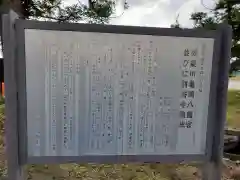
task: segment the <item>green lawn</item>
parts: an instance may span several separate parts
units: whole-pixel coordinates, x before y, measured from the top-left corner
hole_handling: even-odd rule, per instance
[[[231,80],[235,80],[239,81],[240,80],[240,76],[238,75],[239,76],[235,76],[230,78]]]
[[[232,90],[228,92],[228,107],[227,112],[228,110],[227,115],[227,124],[229,127],[236,128],[240,128],[240,91],[236,91]]]
[[[1,106],[4,102],[4,98],[1,97],[1,94],[0,97],[0,104]]]
[[[77,164],[53,165],[30,165],[25,168],[26,179],[39,180],[105,180],[197,180],[199,175],[199,164],[193,164],[189,165],[183,164],[174,164],[168,165],[156,164],[149,164],[116,164],[112,165],[104,164],[99,165],[93,164],[85,164],[81,165]],[[240,128],[240,91],[229,91],[228,98],[228,125],[236,128]],[[3,135],[4,131],[3,126],[4,116],[3,112],[5,106],[0,104],[0,168],[0,180],[6,176],[6,165],[3,144]],[[228,172],[226,169],[223,173]]]

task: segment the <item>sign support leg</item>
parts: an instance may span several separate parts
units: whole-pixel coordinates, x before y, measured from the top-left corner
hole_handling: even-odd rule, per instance
[[[2,25],[3,35],[3,45],[4,67],[5,86],[6,92],[5,90],[6,98],[5,100],[6,104],[6,111],[5,109],[6,115],[5,125],[6,145],[7,160],[8,172],[8,180],[23,180],[23,169],[19,162],[19,158],[18,125],[18,107],[17,92],[16,69],[16,48],[14,24],[16,19],[18,18],[18,15],[11,10],[8,14],[4,14],[2,19],[3,27]]]
[[[224,130],[226,117],[227,99],[229,69],[230,65],[231,51],[232,31],[231,26],[225,25],[227,24],[223,24],[221,25],[220,25],[219,29],[221,33],[221,51],[220,58],[218,62],[219,63],[214,66],[218,66],[218,80],[217,85],[218,83],[217,90],[216,106],[215,123],[214,121],[215,126],[213,132],[213,140],[211,158],[210,162],[209,162],[204,165],[203,174],[203,179],[206,180],[221,180],[222,171],[223,165],[222,161],[223,159],[224,135]]]

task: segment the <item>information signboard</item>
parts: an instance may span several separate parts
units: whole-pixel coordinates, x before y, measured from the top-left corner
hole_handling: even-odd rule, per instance
[[[102,158],[107,161],[113,158],[125,157],[129,156],[135,160],[155,161],[155,156],[173,156],[173,160],[178,157],[204,158],[207,154],[207,136],[209,124],[210,99],[212,67],[214,56],[214,44],[219,35],[214,31],[207,31],[200,34],[196,31],[185,32],[179,29],[180,34],[165,34],[157,28],[137,28],[125,27],[123,31],[111,31],[107,28],[91,30],[91,24],[88,31],[82,30],[64,30],[58,31],[54,29],[43,28],[36,28],[40,23],[20,20],[17,24],[19,39],[20,43],[24,42],[19,51],[21,66],[19,70],[25,74],[18,77],[25,80],[19,89],[22,97],[26,97],[20,102],[23,107],[20,133],[21,139],[25,142],[22,146],[22,151],[30,162],[38,162],[40,158],[51,161],[51,158],[60,160],[62,159],[71,161],[77,157],[94,161]],[[83,28],[89,25],[78,25]],[[156,30],[152,34],[151,30]]]
[[[71,156],[94,155],[136,155],[205,154],[207,125],[210,85],[214,40],[209,38],[175,37],[87,32],[55,31],[49,31],[26,29],[25,34],[26,64],[27,119],[27,132],[28,156]]]
[[[206,171],[204,178],[219,180],[220,176],[223,145],[223,132],[226,115],[226,98],[228,82],[228,72],[231,44],[231,29],[227,26],[220,26],[217,30],[157,28],[114,26],[46,22],[19,20],[16,14],[11,11],[3,17],[3,39],[6,98],[6,122],[5,122],[8,158],[8,174],[10,179],[20,179],[22,175],[22,165],[32,163],[48,163],[87,162],[106,163],[143,162],[165,162],[198,161],[205,162]]]

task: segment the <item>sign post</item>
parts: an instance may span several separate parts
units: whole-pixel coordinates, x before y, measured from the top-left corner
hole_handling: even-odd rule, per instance
[[[4,82],[4,75],[3,62],[3,58],[0,58],[0,83],[2,84]],[[2,96],[3,90],[2,85],[0,87],[0,92]]]
[[[221,54],[219,62],[216,66],[220,66],[218,68],[217,95],[216,102],[217,103],[216,114],[214,125],[215,128],[214,131],[212,146],[212,153],[211,157],[210,162],[206,163],[204,173],[204,178],[208,180],[209,179],[211,179],[216,180],[221,179],[221,172],[223,167],[222,160],[223,156],[224,138],[224,128],[226,119],[227,99],[228,82],[229,76],[228,77],[230,61],[231,56],[231,52],[230,48],[232,44],[232,31],[230,26],[223,24],[218,28],[222,30],[222,36],[220,45],[221,47]]]
[[[15,24],[15,20],[19,17],[12,11],[10,11],[9,14],[4,15],[2,20],[3,24],[2,28],[3,34],[3,47],[4,65],[5,95],[6,111],[5,109],[6,118],[5,122],[6,152],[7,156],[8,178],[10,180],[23,180],[23,170],[20,164],[19,159],[19,143],[18,139],[19,135],[18,124],[18,108],[17,91],[16,66],[17,68],[16,61],[17,60],[16,53],[16,49],[15,30],[14,28]]]
[[[19,161],[14,161],[21,166],[29,163],[46,164],[50,163],[85,162],[108,163],[149,162],[171,163],[198,161],[205,163],[207,167],[212,167],[215,176],[209,179],[218,180],[220,176],[220,161],[222,157],[222,148],[223,130],[226,113],[226,102],[228,69],[231,35],[230,28],[222,27],[217,30],[191,30],[117,26],[42,22],[16,19],[14,23],[14,33],[16,41],[16,62],[8,66],[16,79],[5,79],[6,87],[6,96],[8,96],[9,83],[14,83],[12,93],[18,93],[14,106],[6,104],[7,112],[12,112],[12,107],[16,107],[17,111],[14,117],[7,113],[10,122],[17,123],[14,136],[18,135],[19,143],[15,143]],[[5,45],[4,51],[9,52],[10,46]],[[7,142],[11,144],[12,133]],[[3,33],[8,37],[7,28]],[[6,61],[13,56],[6,56]],[[210,177],[206,172],[205,179]]]

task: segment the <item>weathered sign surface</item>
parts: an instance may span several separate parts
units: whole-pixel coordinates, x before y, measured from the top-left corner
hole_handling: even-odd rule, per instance
[[[144,35],[84,32],[58,31],[25,29],[27,112],[27,142],[28,156],[73,156],[96,155],[174,155],[185,154],[204,155],[206,151],[206,142],[208,111],[214,43],[214,38],[184,37],[158,36]]]

